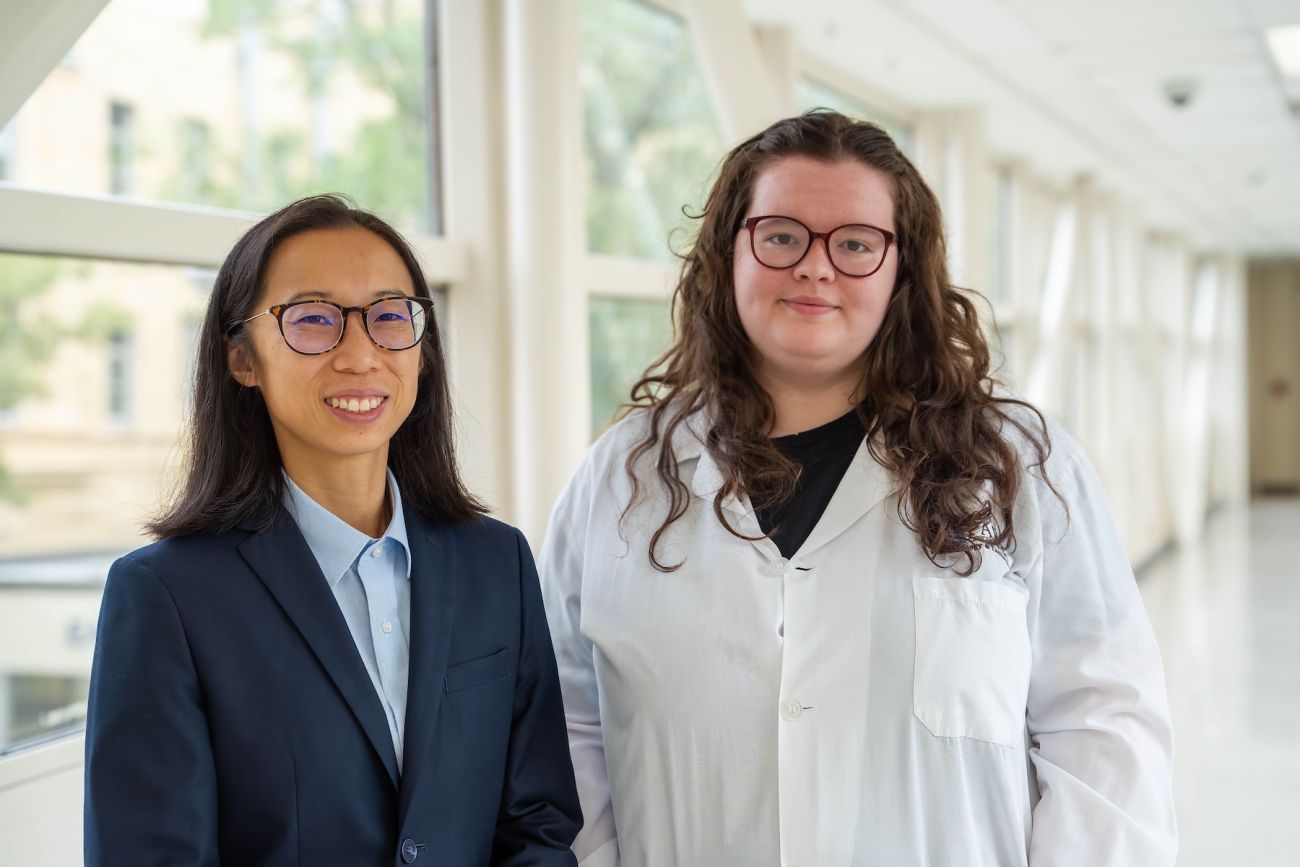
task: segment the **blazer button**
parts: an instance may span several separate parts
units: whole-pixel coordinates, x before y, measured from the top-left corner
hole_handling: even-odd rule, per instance
[[[418,856],[418,847],[413,839],[407,838],[401,843],[401,857],[404,863],[409,864],[415,862]]]

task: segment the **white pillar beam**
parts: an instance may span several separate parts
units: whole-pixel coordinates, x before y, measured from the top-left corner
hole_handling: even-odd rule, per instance
[[[507,298],[511,355],[511,390],[515,520],[534,545],[539,545],[554,501],[581,458],[587,444],[590,416],[586,304],[581,265],[585,244],[585,204],[581,157],[582,104],[579,73],[578,0],[554,0],[545,4],[524,0],[506,0],[504,5],[507,228]]]
[[[509,377],[510,340],[508,335],[506,260],[502,240],[506,232],[502,203],[504,199],[503,82],[501,75],[501,8],[498,0],[442,0],[439,7],[440,122],[444,227],[448,237],[464,243],[467,251],[465,280],[450,286],[449,363],[458,414],[458,453],[467,484],[507,521],[515,518]]]
[[[41,2],[10,2],[5,4],[0,32],[0,127],[6,125],[30,95],[67,53],[109,0],[41,0]]]
[[[698,56],[718,112],[725,140],[730,143],[738,143],[791,112],[792,96],[787,98],[785,88],[766,60],[759,39],[750,25],[742,0],[685,0],[682,4],[688,27],[697,48]]]

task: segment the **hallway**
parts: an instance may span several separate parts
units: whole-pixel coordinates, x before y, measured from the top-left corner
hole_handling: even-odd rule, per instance
[[[1221,511],[1212,518],[1205,541],[1198,547],[1173,551],[1150,565],[1140,576],[1141,590],[1162,647],[1176,732],[1175,782],[1181,837],[1180,867],[1294,864],[1300,849],[1300,824],[1295,820],[1300,803],[1300,500],[1260,500],[1243,510]]]

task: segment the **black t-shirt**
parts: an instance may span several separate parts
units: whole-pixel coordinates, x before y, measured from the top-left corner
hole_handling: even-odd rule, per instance
[[[835,420],[811,430],[788,436],[773,438],[772,443],[785,456],[804,468],[791,500],[774,509],[763,507],[756,508],[756,516],[763,533],[770,533],[774,526],[778,530],[771,537],[784,557],[792,557],[807,538],[821,517],[863,440],[864,431],[856,409]]]

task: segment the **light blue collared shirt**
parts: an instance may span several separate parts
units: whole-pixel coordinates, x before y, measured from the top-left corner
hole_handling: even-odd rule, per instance
[[[314,501],[286,474],[284,503],[306,540],[339,605],[384,710],[389,725],[399,770],[402,766],[404,729],[408,687],[410,618],[410,554],[400,494],[395,477],[388,470],[387,479],[393,515],[383,537],[375,540],[360,532]]]

